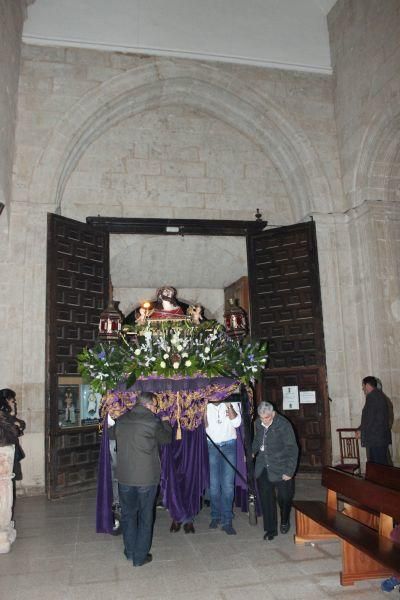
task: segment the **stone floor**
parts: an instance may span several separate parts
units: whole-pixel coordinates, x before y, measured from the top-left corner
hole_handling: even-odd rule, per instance
[[[339,583],[340,558],[339,542],[332,542],[311,546],[294,546],[293,531],[286,535],[281,535],[271,542],[264,542],[261,519],[256,527],[249,525],[247,515],[237,512],[234,523],[238,536],[228,536],[219,530],[208,530],[209,509],[205,508],[196,518],[196,534],[169,533],[170,518],[164,509],[158,509],[152,550],[153,563],[135,569],[125,558],[122,552],[122,538],[94,533],[94,492],[85,494],[51,502],[42,497],[18,498],[16,511],[17,539],[8,555],[0,555],[0,599],[5,600],[119,600],[218,600],[277,600],[291,598],[298,600],[328,599],[375,600],[386,595],[379,588],[380,581],[359,582],[353,586],[341,587]],[[317,480],[297,480],[296,498],[318,498],[324,496]],[[390,595],[398,599],[398,591]]]

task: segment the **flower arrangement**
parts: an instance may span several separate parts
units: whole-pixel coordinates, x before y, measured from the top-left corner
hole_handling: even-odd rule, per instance
[[[97,343],[94,347],[84,349],[78,356],[78,364],[81,375],[90,382],[94,390],[103,394],[123,384],[126,389],[132,386],[138,377],[161,376],[168,378],[179,376],[190,377],[201,375],[210,377],[225,376],[248,384],[257,378],[267,361],[267,343],[242,343],[229,337],[222,326],[216,322],[208,321],[198,325],[188,321],[176,322],[166,320],[134,327],[123,332],[118,340]]]

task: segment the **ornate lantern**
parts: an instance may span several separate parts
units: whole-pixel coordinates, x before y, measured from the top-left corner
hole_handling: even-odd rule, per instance
[[[103,310],[100,316],[99,325],[99,338],[105,340],[111,340],[118,339],[121,331],[122,322],[123,318],[121,313],[118,308],[119,302],[114,301],[111,297],[108,305],[106,309]]]
[[[230,298],[229,301],[229,305],[228,309],[224,312],[224,320],[226,331],[229,336],[238,338],[243,337],[247,334],[248,330],[247,325],[247,319],[245,311],[239,306],[237,300]]]

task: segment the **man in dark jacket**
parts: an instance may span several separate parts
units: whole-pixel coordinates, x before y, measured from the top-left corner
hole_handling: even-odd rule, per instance
[[[127,559],[132,561],[134,566],[141,566],[152,561],[152,556],[149,552],[151,546],[153,522],[153,512],[161,471],[159,453],[159,444],[171,443],[172,431],[167,416],[161,420],[154,414],[156,407],[156,398],[154,394],[145,392],[138,396],[136,404],[133,409],[117,419],[115,425],[110,432],[110,437],[115,437],[117,444],[117,476],[119,487],[119,496],[121,508],[121,522],[125,547],[124,552]]]
[[[383,464],[388,464],[388,448],[391,443],[390,418],[390,401],[385,395],[377,386],[377,379],[372,376],[366,376],[362,382],[362,388],[366,398],[365,404],[362,413],[361,424],[359,428],[361,436],[361,445],[366,448],[367,454],[367,459],[372,462]]]
[[[265,402],[261,402],[258,407],[259,418],[255,424],[255,434],[252,449],[253,453],[256,457],[255,470],[263,513],[264,531],[264,540],[271,540],[277,536],[277,510],[275,492],[276,490],[281,513],[280,529],[281,533],[287,533],[290,528],[290,514],[294,490],[294,483],[293,478],[297,466],[298,456],[298,447],[292,426],[288,420],[274,411],[272,404]]]

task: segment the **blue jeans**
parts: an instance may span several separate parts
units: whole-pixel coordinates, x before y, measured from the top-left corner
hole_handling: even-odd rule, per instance
[[[209,464],[210,468],[210,495],[211,517],[213,520],[217,520],[221,522],[222,526],[231,524],[233,515],[232,510],[234,495],[235,472],[232,468],[208,439]],[[236,440],[231,440],[217,445],[233,466],[236,466]]]
[[[121,523],[126,557],[132,561],[134,565],[141,565],[149,552],[151,546],[154,516],[154,506],[158,485],[142,486],[132,486],[126,485],[119,483],[119,497],[121,508]]]

